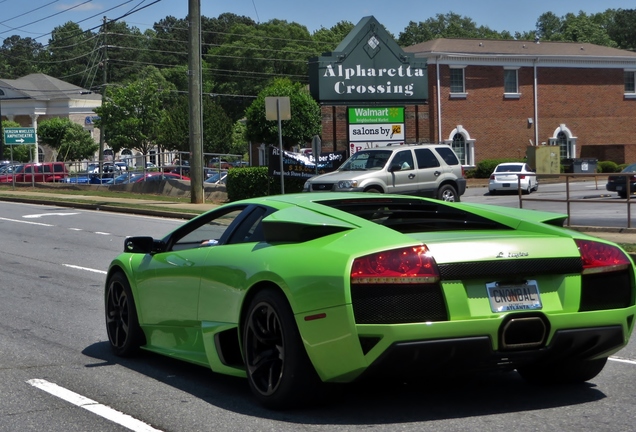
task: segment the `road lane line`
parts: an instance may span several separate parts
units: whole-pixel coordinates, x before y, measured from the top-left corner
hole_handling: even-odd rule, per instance
[[[104,418],[136,432],[162,432],[158,429],[155,429],[150,425],[121,412],[71,391],[58,385],[42,379],[32,379],[25,382],[31,385],[81,408],[85,409]]]
[[[106,271],[89,268],[79,266],[68,264],[61,264],[64,266],[75,269],[81,270],[98,273],[101,274],[107,274],[107,272]]]
[[[45,216],[61,216],[76,215],[80,213],[44,213],[42,214],[37,214],[25,215],[22,217],[27,218],[39,218]]]
[[[5,218],[0,217],[0,220],[12,222],[22,223],[25,224],[36,225],[40,226],[51,227],[55,225],[42,223],[28,221],[18,220],[13,219]]]
[[[636,365],[636,361],[632,360],[625,359],[617,357],[609,357],[608,359],[613,361],[625,363]]]

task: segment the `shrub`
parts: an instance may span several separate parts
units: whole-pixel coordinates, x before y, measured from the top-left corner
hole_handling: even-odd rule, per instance
[[[615,162],[611,161],[599,161],[597,164],[597,172],[602,173],[613,173],[618,172],[620,171],[619,167]]]
[[[228,171],[227,184],[227,195],[229,201],[236,201],[249,198],[280,194],[280,176],[273,177],[269,175],[267,167],[246,167],[244,168],[231,169]],[[286,194],[301,192],[306,179],[284,177],[284,185]]]

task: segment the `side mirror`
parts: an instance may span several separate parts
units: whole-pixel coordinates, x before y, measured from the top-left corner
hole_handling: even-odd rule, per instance
[[[164,246],[164,242],[160,240],[156,240],[151,237],[147,236],[139,236],[137,237],[127,237],[124,242],[124,252],[129,253],[138,253],[149,254],[163,251]]]
[[[392,164],[389,168],[389,172],[401,171],[401,165],[399,164]]]

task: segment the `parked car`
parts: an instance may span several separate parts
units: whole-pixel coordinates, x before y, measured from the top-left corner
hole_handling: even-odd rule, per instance
[[[267,407],[284,408],[320,396],[324,381],[344,383],[377,377],[407,380],[459,372],[514,371],[530,383],[571,384],[590,380],[602,371],[608,358],[629,342],[636,310],[635,268],[629,256],[618,245],[562,227],[567,215],[480,204],[459,204],[409,196],[353,193],[304,193],[255,198],[223,205],[188,222],[163,237],[129,237],[124,240],[123,253],[110,263],[105,282],[105,319],[109,345],[117,356],[133,355],[139,348],[210,367],[218,373],[246,377],[255,398]]]
[[[6,164],[3,164],[0,168],[0,174],[12,174],[19,166],[24,165],[21,163],[10,163]]]
[[[101,178],[99,174],[85,174],[81,175],[71,175],[59,181],[63,183],[80,184],[105,184],[113,178],[111,177],[106,177],[104,174]]]
[[[630,173],[634,173],[630,176],[622,175],[624,176],[612,175],[608,176],[608,181],[606,185],[606,191],[617,192],[621,198],[627,198],[627,182],[629,178],[629,189],[631,194],[636,193],[636,162],[635,164],[631,164],[624,168],[621,172],[623,174]]]
[[[7,173],[0,175],[0,183],[19,182],[55,182],[60,181],[69,175],[64,162],[45,162],[43,163],[28,163],[20,165],[10,174]]]
[[[493,172],[490,176],[488,188],[491,195],[495,195],[497,192],[506,191],[518,192],[519,187],[523,193],[528,194],[539,189],[539,183],[534,170],[526,163],[520,162],[511,162],[509,163],[502,163],[496,166]]]
[[[155,172],[148,172],[148,173],[137,176],[130,180],[129,183],[137,183],[147,181],[154,181],[156,182],[169,179],[180,180],[185,180],[189,181],[190,179],[189,177],[170,172],[169,173]]]
[[[304,185],[304,192],[334,191],[339,192],[372,192],[405,194],[436,198],[445,201],[460,201],[460,196],[464,194],[466,186],[463,169],[456,155],[449,145],[425,145],[385,147],[364,150],[356,152],[336,171],[312,177]]]
[[[128,173],[121,174],[118,176],[114,178],[108,180],[103,184],[125,184],[134,182],[139,177],[143,176],[143,173],[141,172],[136,173],[132,172],[126,172]]]
[[[217,184],[215,185],[222,184],[227,184],[227,171],[215,171],[211,173],[211,175],[204,180],[205,185],[206,184]]]

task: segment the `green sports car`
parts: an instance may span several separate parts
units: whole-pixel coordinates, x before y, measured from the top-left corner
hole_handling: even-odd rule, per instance
[[[124,252],[111,262],[105,285],[105,309],[108,338],[115,355],[128,356],[140,348],[208,367],[219,373],[246,377],[255,397],[268,408],[284,408],[312,401],[331,383],[345,383],[372,377],[410,379],[450,371],[516,370],[526,381],[544,383],[575,383],[592,379],[603,369],[608,357],[628,344],[636,313],[634,265],[629,256],[617,245],[561,227],[566,215],[485,205],[455,203],[398,195],[351,193],[315,193],[263,197],[226,204],[189,221],[163,238],[130,237],[125,240]]]

